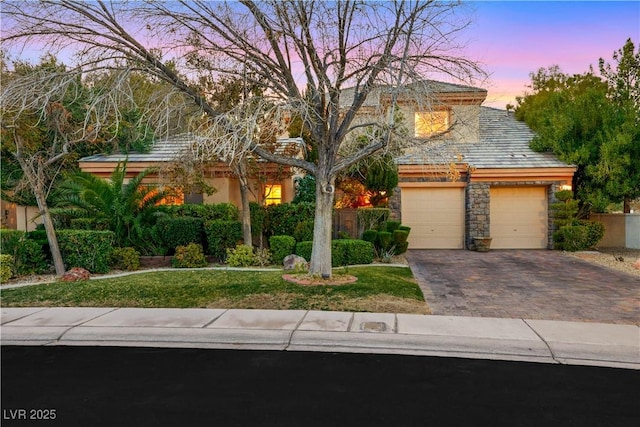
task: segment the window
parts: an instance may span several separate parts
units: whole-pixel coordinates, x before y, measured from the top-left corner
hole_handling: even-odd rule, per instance
[[[265,204],[266,205],[282,204],[282,186],[278,184],[270,184],[265,186],[264,194]]]
[[[449,128],[449,111],[445,110],[435,110],[437,111],[423,112],[415,112],[415,138],[423,138],[446,132]]]

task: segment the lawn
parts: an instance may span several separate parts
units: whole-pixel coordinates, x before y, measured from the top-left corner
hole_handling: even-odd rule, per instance
[[[358,277],[358,281],[352,284],[332,286],[303,286],[287,282],[282,279],[282,271],[264,272],[218,270],[162,271],[71,283],[60,282],[3,290],[0,297],[1,307],[41,306],[126,307],[225,308],[288,309],[385,312],[430,314],[429,309],[409,267],[350,267],[346,273]]]

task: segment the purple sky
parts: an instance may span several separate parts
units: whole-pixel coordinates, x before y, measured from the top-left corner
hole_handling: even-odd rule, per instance
[[[489,92],[485,105],[503,109],[508,102],[515,104],[515,96],[524,94],[530,81],[529,74],[543,67],[559,65],[562,71],[570,74],[587,72],[590,64],[597,71],[599,57],[611,62],[613,52],[621,48],[629,37],[638,49],[640,41],[640,1],[510,1],[474,1],[473,6],[476,10],[474,21],[467,34],[469,38],[469,55],[484,62],[491,78],[484,86]]]

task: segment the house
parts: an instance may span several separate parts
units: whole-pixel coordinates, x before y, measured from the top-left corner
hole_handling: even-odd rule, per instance
[[[460,85],[427,81],[423,88],[433,95],[425,103],[399,98],[400,108],[417,143],[397,159],[399,170],[399,186],[389,203],[393,213],[403,224],[411,227],[410,248],[474,249],[474,237],[492,237],[491,247],[497,249],[519,248],[524,249],[551,248],[553,227],[550,206],[557,191],[571,187],[575,167],[564,163],[551,154],[535,152],[528,147],[534,134],[525,124],[516,120],[511,112],[482,106],[487,94],[486,90]],[[380,92],[379,101],[384,104],[384,92]]]
[[[396,160],[399,168],[399,185],[389,201],[393,216],[411,229],[408,247],[416,249],[474,249],[474,237],[492,237],[491,247],[497,249],[519,248],[526,249],[551,248],[553,227],[550,206],[558,190],[570,188],[576,168],[560,161],[551,154],[535,152],[528,147],[534,134],[525,124],[516,120],[511,112],[482,106],[487,94],[486,90],[468,86],[426,80],[419,85],[408,85],[398,94],[397,103],[412,142]],[[174,163],[194,139],[187,134],[155,142],[150,154],[98,155],[80,159],[80,169],[107,178],[119,162],[128,161],[128,174],[134,175],[148,167]],[[261,161],[259,175],[252,178],[253,200],[267,203],[284,203],[293,200],[295,170]],[[209,183],[218,190],[212,195],[186,194],[176,202],[209,203],[231,202],[241,206],[239,182],[227,165],[219,163],[208,166],[206,173]],[[383,86],[373,90],[361,109],[362,116],[384,114],[391,103],[391,93]],[[278,139],[277,149],[298,151],[301,155],[304,145],[300,138]],[[348,89],[342,98],[347,105],[351,96]],[[162,170],[154,178],[163,183]]]
[[[171,176],[174,172],[173,166],[179,164],[186,152],[190,150],[196,137],[187,133],[155,141],[150,151],[146,153],[110,154],[111,155],[99,154],[79,159],[79,167],[84,171],[106,179],[110,177],[113,170],[119,163],[127,162],[127,176],[131,178],[147,168],[156,168],[158,172],[150,176],[146,182],[150,184],[166,184],[171,181]],[[297,172],[291,168],[266,162],[259,159],[256,166],[250,174],[249,184],[250,190],[250,201],[268,204],[286,203],[292,201],[295,195],[294,182]],[[217,191],[209,195],[196,191],[186,194],[180,192],[172,202],[177,204],[188,203],[202,203],[211,204],[229,202],[241,207],[240,183],[227,163],[220,162],[206,163],[203,173],[207,183]],[[300,138],[279,138],[274,146],[276,151],[302,154],[304,150],[304,141]]]

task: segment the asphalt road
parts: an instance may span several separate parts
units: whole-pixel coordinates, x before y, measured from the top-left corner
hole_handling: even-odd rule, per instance
[[[2,426],[11,426],[307,426],[640,426],[640,371],[609,368],[398,355],[350,354],[301,352],[97,347],[16,347],[1,347],[2,387]]]

